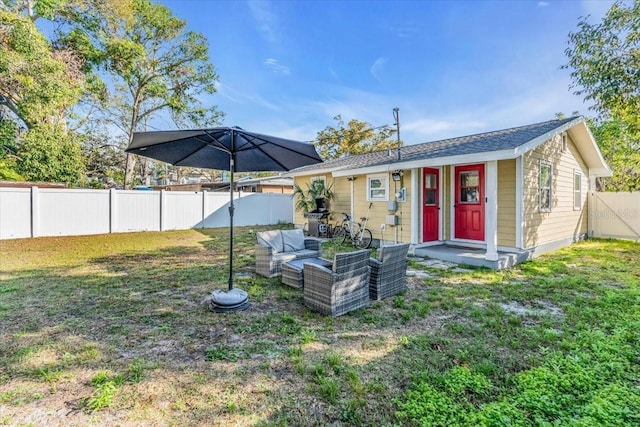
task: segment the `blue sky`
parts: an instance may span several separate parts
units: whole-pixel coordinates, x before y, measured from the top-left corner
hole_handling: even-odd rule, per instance
[[[406,144],[411,144],[505,128],[552,119],[557,112],[589,114],[588,107],[569,90],[569,71],[560,69],[567,61],[564,54],[568,33],[575,30],[579,17],[589,15],[594,22],[600,20],[612,2],[606,1],[242,1],[161,0],[178,16],[187,20],[189,29],[205,34],[209,40],[211,60],[217,68],[220,80],[217,94],[205,100],[226,113],[224,124],[258,132],[305,141],[313,140],[323,127],[336,125],[333,117],[339,114],[347,121],[353,118],[377,125],[394,125],[393,108],[400,108],[401,137]]]

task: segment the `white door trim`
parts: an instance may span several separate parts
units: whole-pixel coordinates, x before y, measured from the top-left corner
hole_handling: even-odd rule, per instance
[[[496,160],[485,162],[485,202],[484,206],[485,232],[485,241],[487,245],[485,258],[490,261],[494,261],[498,260],[497,241],[497,222],[498,198],[498,166]]]

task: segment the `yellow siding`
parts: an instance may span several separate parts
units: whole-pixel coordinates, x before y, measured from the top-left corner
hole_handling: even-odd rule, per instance
[[[351,202],[350,183],[346,177],[339,177],[335,178],[328,176],[328,181],[333,183],[331,189],[334,194],[334,199],[329,206],[331,214],[328,220],[331,224],[334,224],[342,219],[341,214],[342,212],[349,213],[350,211]]]
[[[452,206],[451,197],[452,192],[451,189],[451,170],[452,166],[446,166],[442,168],[441,181],[440,183],[443,196],[443,205],[441,206],[443,222],[443,239],[447,240],[451,238],[450,229],[451,231],[450,214]]]
[[[380,226],[386,222],[387,215],[392,213],[387,210],[387,201],[377,201],[371,202],[367,201],[367,175],[356,175],[353,184],[353,197],[354,219],[357,220],[368,215],[367,228],[371,230],[374,239],[383,239]],[[398,203],[398,209],[395,214],[399,216],[399,225],[395,227],[387,225],[384,234],[384,240],[395,240],[397,227],[398,241],[411,242],[411,222],[412,214],[410,201],[414,194],[411,184],[411,171],[405,170],[402,181],[394,182],[391,178],[391,174],[387,173],[389,182],[389,200],[395,200],[395,192],[404,186],[407,191],[407,201]],[[328,207],[332,214],[329,218],[329,222],[334,225],[342,221],[341,212],[351,214],[351,182],[345,177],[334,177],[326,175],[327,185],[333,185],[334,199]],[[306,190],[311,178],[319,175],[310,175],[294,177],[294,183]],[[301,212],[294,212],[294,223],[300,226],[308,223]],[[369,211],[369,203],[373,204]]]
[[[397,184],[397,190],[403,187],[406,188],[406,201],[398,203],[398,211],[395,213],[399,216],[400,220],[398,236],[398,241],[403,242],[411,242],[411,226],[413,213],[411,207],[411,203],[412,197],[420,197],[420,188],[416,189],[412,188],[412,170],[405,170],[402,181],[395,183],[391,180],[390,185],[390,199],[394,201],[394,196],[396,188],[393,184]],[[385,239],[389,239],[388,234],[390,232],[385,232]],[[380,225],[379,223],[377,233],[380,234]],[[388,229],[393,230],[395,240],[395,231],[392,227]],[[376,231],[371,227],[375,237]],[[415,171],[420,175],[420,170]],[[420,177],[417,181],[420,182]]]
[[[512,247],[516,247],[516,160],[506,160],[498,161],[498,198],[497,221],[497,231],[498,245]]]
[[[586,204],[588,185],[588,171],[572,139],[567,134],[568,148],[564,153],[562,149],[562,136],[558,135],[523,156],[523,169],[524,179],[523,200],[524,208],[523,217],[524,227],[523,232],[524,246],[528,248],[568,238],[576,239],[581,235],[587,232],[587,208]],[[552,205],[551,212],[540,212],[538,195],[539,189],[539,169],[541,160],[552,165]],[[574,170],[579,170],[582,175],[582,209],[574,211]]]

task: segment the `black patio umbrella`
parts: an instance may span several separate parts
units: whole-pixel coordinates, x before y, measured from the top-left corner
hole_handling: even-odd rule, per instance
[[[243,310],[248,307],[247,293],[233,288],[233,258],[234,172],[287,171],[300,167],[323,162],[311,144],[251,132],[235,127],[217,127],[206,129],[140,132],[134,133],[133,139],[126,151],[179,166],[229,170],[230,174],[230,201],[229,210],[230,224],[228,292],[214,291],[212,301],[212,310],[217,311]]]

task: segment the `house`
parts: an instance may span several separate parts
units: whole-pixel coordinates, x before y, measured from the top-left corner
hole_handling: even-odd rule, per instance
[[[419,144],[332,160],[291,171],[296,184],[303,186],[313,180],[323,180],[332,187],[335,197],[329,209],[334,213],[331,222],[339,221],[341,212],[349,213],[353,218],[368,216],[367,226],[378,241],[398,241],[411,243],[416,254],[467,264],[503,268],[548,251],[554,250],[586,237],[588,228],[587,192],[595,189],[595,177],[612,175],[583,117],[572,117],[490,132]],[[306,221],[300,212],[295,212],[294,221],[303,225]]]
[[[247,178],[239,179],[236,185],[239,191],[247,192],[264,193],[293,194],[293,180],[291,177],[273,176],[257,178]]]
[[[266,193],[293,194],[293,178],[289,177],[276,176],[262,177],[263,178],[244,177],[233,183],[236,191],[247,192]],[[152,187],[153,190],[182,191],[188,191],[192,192],[203,191],[208,191],[229,192],[230,181],[218,181],[210,182],[202,181],[197,183],[175,184],[157,185]]]

